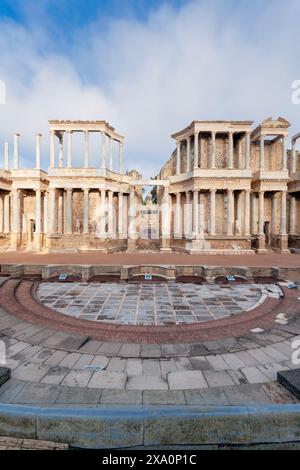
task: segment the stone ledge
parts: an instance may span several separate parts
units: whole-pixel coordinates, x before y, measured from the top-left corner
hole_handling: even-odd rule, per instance
[[[9,368],[0,366],[0,386],[7,382],[11,377],[11,370]]]

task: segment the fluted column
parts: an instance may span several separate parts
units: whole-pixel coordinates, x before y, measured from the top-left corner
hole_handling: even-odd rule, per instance
[[[135,198],[135,187],[131,185],[130,189],[129,202],[129,214],[128,235],[131,240],[137,239],[136,238],[136,206],[135,208],[136,203]]]
[[[122,192],[119,192],[118,195],[118,234],[119,238],[123,238],[124,236],[124,197]]]
[[[194,135],[194,165],[193,165],[195,169],[199,167],[199,132],[195,132]]]
[[[174,234],[175,238],[181,238],[182,234],[182,227],[181,220],[182,222],[181,203],[181,193],[177,191],[176,196],[175,215],[175,227]]]
[[[210,163],[211,169],[215,169],[216,167],[216,134],[217,133],[213,132],[211,134],[211,159]]]
[[[19,190],[15,189],[12,192],[12,209],[13,213],[12,222],[12,231],[15,235],[16,234],[20,232],[20,195]]]
[[[193,190],[193,237],[195,238],[198,236],[199,232],[199,191],[197,190]]]
[[[19,169],[19,138],[20,134],[16,134],[18,133],[14,134],[14,154],[13,165],[13,169]]]
[[[42,134],[38,133],[36,135],[36,163],[35,168],[37,169],[41,169],[41,135]]]
[[[292,193],[290,196],[290,234],[292,235],[296,234],[296,198]]]
[[[246,132],[246,136],[245,151],[245,167],[248,171],[251,167],[250,160],[250,132]]]
[[[264,191],[260,191],[259,194],[259,202],[258,221],[258,234],[260,235],[264,235]]]
[[[58,196],[58,233],[62,234],[63,232],[63,194],[60,190]]]
[[[276,193],[272,196],[271,201],[271,233],[274,235],[276,232]]]
[[[73,192],[72,188],[67,188],[66,193],[66,234],[72,234],[72,190]]]
[[[287,229],[286,225],[287,220],[286,215],[286,204],[287,192],[285,191],[281,191],[281,227],[280,231],[281,235],[286,235],[287,233]]]
[[[42,232],[41,227],[41,191],[42,190],[38,189],[35,191],[36,203],[36,214],[35,227],[35,231],[38,235],[39,234]]]
[[[180,174],[181,170],[181,142],[177,141],[177,146],[176,163],[176,173],[177,175]]]
[[[265,136],[263,133],[260,137],[260,159],[259,166],[261,171],[263,171],[265,168],[265,155],[264,146]]]
[[[83,224],[83,232],[84,234],[88,234],[89,232],[89,190],[88,188],[84,188],[84,205]]]
[[[105,238],[106,236],[106,221],[105,212],[106,206],[106,193],[105,189],[101,189],[100,192],[100,236],[101,238]]]
[[[256,235],[257,233],[257,198],[255,193],[252,193],[251,204],[251,233],[252,235]]]
[[[234,202],[233,198],[234,198],[233,190],[229,189],[227,192],[227,199],[228,197],[227,206],[227,236],[229,236],[233,235],[233,216],[234,206]]]
[[[229,132],[229,136],[228,153],[228,168],[231,169],[233,168],[233,132]]]
[[[214,236],[216,233],[216,191],[215,189],[211,189],[210,192],[210,235]]]
[[[84,132],[84,168],[89,168],[89,131],[87,130],[85,131]]]
[[[50,135],[50,168],[54,168],[55,166],[55,131],[53,130],[51,130]]]
[[[10,198],[9,194],[5,194],[4,199],[4,233],[7,234],[10,232]]]
[[[72,168],[72,133],[71,131],[67,131],[67,166],[68,168]]]
[[[4,168],[5,170],[9,170],[9,144],[10,143],[6,142],[4,144]]]
[[[119,142],[119,173],[122,174],[123,172],[123,142]]]
[[[4,198],[1,194],[0,196],[0,233],[3,233],[4,231]]]
[[[287,155],[286,142],[286,138],[284,135],[282,138],[282,170],[287,170]]]
[[[191,144],[191,139],[192,138],[188,137],[187,142],[187,151],[186,168],[186,172],[189,172],[191,168],[191,147],[190,142]]]
[[[108,191],[108,235],[109,237],[113,237],[115,233],[114,228],[114,216],[113,197],[113,193],[112,191]]]
[[[63,137],[62,135],[59,139],[59,168],[62,168],[63,166]]]
[[[185,238],[190,238],[191,236],[191,211],[190,196],[190,192],[188,191],[186,191],[185,214],[185,226],[184,228]]]
[[[246,190],[244,193],[244,198],[245,196],[244,203],[244,235],[249,237],[250,233],[250,190]]]
[[[44,215],[43,226],[43,230],[45,234],[48,233],[48,195],[47,191],[45,191],[43,200],[44,204],[43,203]]]
[[[167,188],[165,187],[164,186],[163,200],[161,218],[161,224],[162,238],[165,240],[169,240],[170,238],[171,225],[170,212],[170,196]]]
[[[291,173],[295,173],[296,171],[296,141],[293,140],[292,143],[291,160]]]

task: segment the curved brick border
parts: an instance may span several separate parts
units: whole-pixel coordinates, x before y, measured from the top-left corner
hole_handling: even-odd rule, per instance
[[[39,282],[13,280],[11,279],[4,283],[0,289],[0,305],[9,313],[24,320],[43,325],[56,330],[88,336],[93,340],[134,343],[184,343],[220,339],[228,337],[238,337],[249,334],[249,330],[259,327],[266,329],[274,326],[274,321],[277,314],[284,313],[289,317],[300,313],[300,303],[297,299],[299,291],[283,288],[284,297],[279,299],[269,298],[261,305],[248,312],[244,312],[234,317],[229,317],[219,320],[183,325],[156,326],[120,325],[105,323],[98,323],[71,317],[59,313],[36,300],[35,295]]]

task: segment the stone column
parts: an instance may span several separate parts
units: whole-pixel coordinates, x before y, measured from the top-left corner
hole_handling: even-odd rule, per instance
[[[9,170],[9,144],[10,143],[6,142],[4,144],[4,168],[5,170]]]
[[[102,163],[101,165],[102,171],[105,171],[106,167],[106,139],[105,132],[102,131],[101,134],[101,158]]]
[[[11,203],[12,211],[12,223],[11,244],[11,248],[16,251],[19,244],[20,230],[20,197],[19,190],[15,189],[13,189],[11,195],[12,193],[12,205]]]
[[[193,237],[196,239],[199,233],[199,191],[197,190],[193,190]]]
[[[211,134],[211,165],[211,169],[215,169],[216,167],[216,134],[217,133],[213,132]]]
[[[287,233],[287,229],[286,225],[287,220],[286,213],[286,204],[287,192],[285,191],[281,191],[281,221],[280,234],[282,235],[286,235]]]
[[[177,191],[176,196],[175,215],[175,224],[174,237],[177,238],[181,238],[182,236],[182,227],[181,220],[182,222],[181,203],[181,193]]]
[[[129,207],[128,216],[129,220],[128,227],[128,251],[134,251],[135,249],[136,233],[136,209],[135,204],[136,206],[135,195],[135,187],[131,185],[130,189],[129,202]]]
[[[190,192],[188,191],[186,191],[186,195],[185,212],[185,231],[184,229],[185,234],[185,238],[190,238],[191,236],[191,221],[190,212],[191,207],[190,202]]]
[[[291,235],[295,235],[296,233],[296,198],[292,193],[290,196],[290,231],[289,231]]]
[[[43,230],[45,234],[48,232],[48,195],[47,191],[45,191],[44,196],[44,213]]]
[[[124,211],[123,205],[124,207],[124,201],[123,194],[124,193],[120,192],[118,194],[118,234],[119,238],[124,238],[124,217],[123,219],[124,214],[123,209]]]
[[[122,174],[123,172],[123,142],[119,142],[119,173]]]
[[[171,220],[170,215],[170,197],[167,186],[162,189],[164,190],[163,194],[161,212],[161,230],[162,242],[161,251],[166,252],[171,252],[170,245]]]
[[[291,159],[291,173],[295,173],[296,171],[296,141],[292,141]]]
[[[101,238],[106,238],[106,219],[105,215],[106,209],[106,190],[104,189],[100,189],[100,234],[99,234]]]
[[[233,132],[229,132],[229,137],[228,154],[228,167],[229,169],[233,169]]]
[[[60,190],[58,196],[58,233],[61,234],[63,233],[63,194]]]
[[[180,153],[181,148],[181,144],[178,140],[177,142],[177,146],[176,163],[176,173],[177,175],[180,174],[181,170],[181,151]]]
[[[258,223],[259,221],[258,228],[258,234],[260,235],[264,235],[264,191],[259,191],[259,206]]]
[[[233,234],[233,222],[234,202],[234,196],[233,191],[232,189],[228,189],[227,192],[227,199],[228,197],[227,205],[228,203],[227,210],[227,236],[232,236]]]
[[[85,131],[84,132],[84,168],[89,168],[89,131],[87,130]]]
[[[59,138],[59,168],[62,168],[63,166],[63,137]]]
[[[210,192],[210,235],[214,236],[216,233],[216,191],[215,189],[211,189]]]
[[[250,190],[246,190],[244,193],[245,197],[244,202],[244,235],[246,236],[250,236],[250,192],[251,194]]]
[[[36,135],[36,163],[35,168],[40,170],[41,168],[41,135],[42,134],[38,133]]]
[[[88,188],[84,188],[84,205],[83,224],[83,233],[85,234],[89,234],[89,190]]]
[[[108,235],[110,238],[114,238],[115,233],[114,228],[114,214],[113,197],[113,193],[112,191],[108,191]]]
[[[66,191],[66,234],[71,235],[73,231],[72,228],[72,192],[73,192],[72,188],[67,188]]]
[[[246,170],[249,170],[251,168],[250,159],[250,131],[246,132],[246,137],[245,154],[245,166]]]
[[[110,136],[109,138],[109,168],[112,173],[113,171],[113,140]]]
[[[264,155],[265,157],[264,149],[264,145],[265,135],[263,134],[261,134],[260,139],[260,161],[259,166],[261,171],[265,170],[264,169],[265,162],[264,161]]]
[[[256,235],[257,233],[257,201],[256,194],[254,193],[252,193],[251,206],[251,233],[252,235]]]
[[[50,168],[54,168],[55,166],[55,131],[53,130],[51,130],[50,137]]]
[[[240,138],[238,141],[238,169],[242,169],[242,142]]]
[[[282,171],[287,170],[287,155],[286,142],[286,138],[284,135],[282,138]]]
[[[38,235],[39,234],[42,232],[41,227],[41,191],[42,190],[38,189],[35,191],[36,197],[36,214],[35,227],[35,231]]]
[[[10,198],[9,194],[5,194],[4,199],[4,233],[7,234],[10,232]]]
[[[2,234],[4,231],[4,199],[2,195],[0,195],[0,233]]]
[[[67,142],[68,146],[67,151],[67,166],[68,168],[72,168],[72,131],[67,131]]]
[[[273,236],[276,232],[276,195],[275,193],[272,197],[271,202],[271,233]]]
[[[194,169],[197,169],[199,166],[199,132],[195,132],[194,135]]]
[[[187,153],[186,168],[186,172],[189,172],[191,168],[191,151],[190,153],[191,147],[190,145],[191,139],[192,138],[188,137],[187,142]]]
[[[13,169],[19,169],[19,138],[20,134],[16,134],[18,133],[14,134],[14,156],[13,165]]]

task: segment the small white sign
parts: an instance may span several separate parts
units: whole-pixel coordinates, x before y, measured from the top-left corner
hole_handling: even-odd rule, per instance
[[[232,275],[227,275],[227,277],[226,277],[228,281],[232,281],[230,282],[235,281],[235,277]]]
[[[60,274],[58,278],[60,281],[63,281],[67,279],[68,275],[66,274]]]
[[[148,281],[151,281],[152,279],[152,274],[145,274],[144,279]]]

